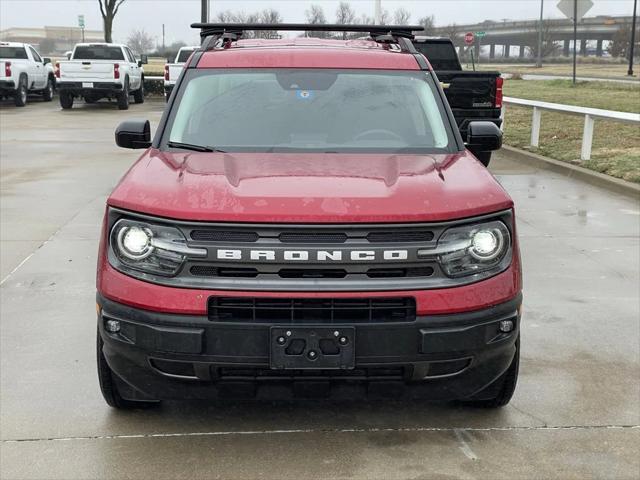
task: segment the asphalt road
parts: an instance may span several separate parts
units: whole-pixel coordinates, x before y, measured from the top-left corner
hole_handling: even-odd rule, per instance
[[[640,477],[640,207],[639,202],[553,173],[524,166],[499,153],[491,168],[516,201],[525,275],[525,293],[520,382],[512,404],[496,412],[455,406],[389,401],[339,403],[323,400],[294,403],[168,403],[158,410],[119,412],[108,408],[101,398],[96,377],[94,283],[97,244],[105,197],[136,157],[136,152],[115,148],[112,131],[122,118],[147,117],[156,125],[164,104],[159,101],[133,106],[124,113],[109,105],[89,105],[62,112],[57,103],[34,101],[20,110],[7,103],[0,106],[1,241],[0,336],[0,477],[4,479],[32,478],[53,479],[125,478],[144,479],[304,479],[329,478],[404,479],[516,479],[524,478],[629,479]]]

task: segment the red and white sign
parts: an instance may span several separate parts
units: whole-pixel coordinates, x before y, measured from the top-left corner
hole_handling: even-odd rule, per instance
[[[470,46],[471,45],[475,44],[474,43],[475,38],[473,32],[467,32],[464,37],[465,44]]]

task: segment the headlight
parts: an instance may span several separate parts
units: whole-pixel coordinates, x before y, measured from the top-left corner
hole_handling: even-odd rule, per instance
[[[177,274],[188,256],[203,257],[207,253],[205,249],[191,248],[187,246],[185,238],[178,228],[125,219],[121,219],[113,226],[110,237],[110,245],[116,261],[114,266],[125,270],[132,269],[138,271],[165,276],[172,276]]]
[[[436,257],[444,273],[451,277],[457,277],[471,275],[483,272],[501,271],[511,262],[511,240],[509,230],[502,221],[493,221],[484,223],[452,228],[445,231],[439,241],[436,250],[422,250],[417,253],[421,258]]]

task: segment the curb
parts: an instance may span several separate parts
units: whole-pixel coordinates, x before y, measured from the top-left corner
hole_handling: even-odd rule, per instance
[[[575,165],[565,162],[546,157],[517,148],[506,145],[502,145],[502,149],[508,151],[511,158],[517,161],[556,172],[569,177],[578,179],[587,183],[611,190],[618,193],[640,199],[640,184],[635,183],[620,179]]]

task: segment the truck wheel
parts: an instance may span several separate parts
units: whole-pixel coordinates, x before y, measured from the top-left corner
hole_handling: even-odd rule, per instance
[[[73,105],[74,100],[72,94],[68,92],[62,91],[61,91],[59,96],[60,102],[60,104],[63,109],[71,109]]]
[[[119,409],[137,409],[153,407],[159,405],[160,401],[133,401],[122,398],[118,390],[117,385],[113,377],[114,374],[108,364],[102,351],[103,342],[98,331],[97,336],[97,364],[99,383],[102,395],[109,406]]]
[[[14,98],[14,102],[15,106],[19,107],[23,107],[27,104],[28,86],[28,81],[26,75],[21,75],[19,79],[18,86],[17,90],[16,90]]]
[[[134,102],[137,104],[141,104],[144,103],[144,78],[142,78],[140,88],[133,93]]]
[[[47,102],[52,101],[54,93],[54,81],[50,76],[47,81],[47,84],[42,92],[43,97],[43,101]]]
[[[129,86],[128,79],[125,79],[125,83],[124,83],[122,92],[118,95],[117,100],[119,110],[127,110],[129,107]]]
[[[516,387],[519,369],[520,339],[518,335],[516,342],[516,352],[511,364],[505,373],[490,385],[478,393],[468,400],[461,402],[467,406],[485,408],[498,408],[507,405],[512,397]]]

